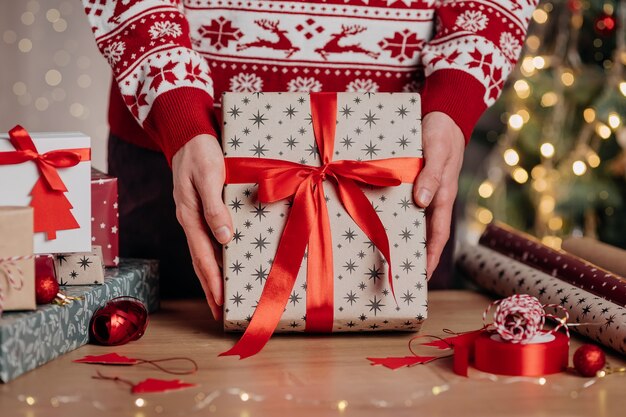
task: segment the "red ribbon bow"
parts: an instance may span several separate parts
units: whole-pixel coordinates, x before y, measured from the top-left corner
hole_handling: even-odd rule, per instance
[[[313,131],[322,161],[322,166],[311,166],[277,159],[236,157],[225,158],[226,174],[226,183],[258,183],[258,201],[265,203],[275,202],[293,196],[293,203],[266,283],[252,319],[244,334],[234,347],[219,356],[236,355],[245,358],[258,353],[268,341],[276,327],[288,301],[308,244],[307,281],[306,332],[331,332],[333,325],[333,266],[331,233],[322,181],[331,180],[337,188],[339,198],[349,215],[380,251],[387,261],[389,284],[393,294],[389,241],[384,227],[373,207],[356,182],[385,187],[414,182],[423,164],[422,158],[393,158],[370,161],[332,160],[334,148],[337,107],[337,93],[310,93]]]
[[[54,239],[56,230],[80,227],[68,209],[69,203],[63,207],[68,210],[55,212],[55,199],[68,190],[56,169],[76,166],[82,161],[90,161],[90,148],[55,150],[40,154],[28,132],[22,126],[18,125],[9,131],[10,141],[16,151],[0,152],[0,165],[13,165],[31,161],[35,163],[41,175],[40,179],[45,187],[37,188],[40,199],[40,207],[45,207],[55,213],[41,213],[42,210],[35,210],[35,232],[48,232],[48,239]],[[57,219],[46,219],[46,215],[51,218],[55,214]],[[39,181],[32,190],[35,191]],[[60,228],[55,228],[55,224]]]

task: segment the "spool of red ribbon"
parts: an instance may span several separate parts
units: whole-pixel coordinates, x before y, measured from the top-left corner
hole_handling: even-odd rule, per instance
[[[140,300],[132,297],[117,297],[108,302],[106,305],[96,310],[91,320],[90,331],[91,340],[103,345],[112,346],[125,344],[131,341],[138,340],[144,333],[148,323],[148,313],[146,308]]]

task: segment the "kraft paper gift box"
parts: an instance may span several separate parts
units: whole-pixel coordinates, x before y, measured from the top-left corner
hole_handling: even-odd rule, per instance
[[[33,247],[33,210],[29,207],[6,207],[0,207],[0,315],[2,311],[21,310],[32,310],[36,308],[35,293],[35,277]]]
[[[118,189],[117,178],[110,176],[92,168],[91,175],[92,219],[92,244],[102,247],[102,255],[103,264],[107,267],[114,267],[118,265],[119,261],[119,232],[118,197]]]
[[[99,246],[93,246],[91,252],[76,253],[68,254],[58,254],[54,256],[54,267],[57,279],[60,285],[86,285],[103,284],[104,280],[104,266],[102,260],[102,248]]]
[[[233,219],[234,237],[224,248],[223,261],[225,278],[224,326],[227,331],[242,331],[255,322],[252,316],[259,313],[262,290],[273,278],[277,282],[283,279],[278,268],[272,269],[281,239],[291,242],[284,230],[295,209],[303,205],[288,189],[311,173],[327,180],[312,186],[311,191],[322,183],[324,196],[308,205],[320,208],[325,203],[329,215],[318,213],[313,230],[321,217],[330,222],[322,234],[326,243],[312,261],[311,245],[303,255],[295,255],[296,280],[292,288],[289,284],[287,297],[277,301],[280,316],[275,331],[352,331],[393,330],[417,331],[427,314],[426,239],[424,212],[413,203],[412,180],[385,187],[384,180],[366,179],[362,182],[342,179],[346,190],[359,194],[352,215],[347,212],[336,188],[335,167],[321,168],[320,147],[314,135],[324,130],[324,155],[333,161],[347,161],[346,170],[360,171],[350,163],[376,162],[390,158],[404,158],[386,163],[388,172],[402,166],[409,158],[412,164],[422,156],[420,95],[411,93],[340,93],[336,94],[296,93],[225,93],[223,100],[223,126],[222,137],[227,176],[223,197]],[[394,297],[389,280],[387,262],[382,252],[382,240],[377,238],[375,243],[353,219],[354,211],[363,215],[370,224],[378,217],[389,241]],[[325,325],[318,327],[319,312],[314,311],[320,300],[310,301],[312,291],[320,291],[320,285],[325,285],[323,292],[332,295],[322,303]],[[320,284],[324,265],[310,265],[331,257],[330,283]],[[307,243],[306,232],[301,232],[302,224],[294,224],[294,230],[305,235],[297,238],[300,246]],[[265,174],[247,174],[267,164],[266,181],[258,179]],[[261,202],[260,193],[280,195],[272,202]],[[272,168],[275,160],[283,167],[283,171]],[[307,268],[319,272],[307,277]],[[289,254],[280,261],[289,262]],[[415,164],[413,176],[419,171]]]
[[[51,253],[81,252],[90,251],[91,245],[90,138],[80,133],[29,133],[17,125],[8,135],[0,135],[0,206],[32,206],[34,210],[34,253],[40,254]]]

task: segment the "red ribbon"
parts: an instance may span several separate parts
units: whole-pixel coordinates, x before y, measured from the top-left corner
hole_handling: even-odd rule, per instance
[[[331,232],[322,182],[330,179],[337,188],[339,198],[349,215],[380,251],[387,261],[389,284],[393,294],[389,241],[384,227],[373,207],[357,183],[385,187],[414,182],[423,164],[422,158],[394,158],[370,161],[332,160],[334,148],[337,110],[337,93],[310,93],[311,115],[315,139],[322,159],[322,166],[312,166],[276,159],[236,157],[225,158],[226,174],[226,183],[258,183],[258,201],[265,203],[275,202],[293,196],[293,203],[268,277],[251,322],[241,338],[234,347],[219,356],[236,355],[245,358],[258,353],[269,340],[281,317],[289,298],[308,244],[307,281],[307,313],[305,330],[311,332],[331,332],[333,325],[333,266]]]
[[[44,186],[42,191],[37,193],[40,200],[39,205],[53,211],[56,206],[55,199],[59,197],[59,193],[65,193],[67,189],[56,169],[77,166],[80,162],[90,160],[91,154],[90,148],[54,150],[40,154],[28,132],[22,126],[18,125],[9,131],[10,141],[16,151],[0,152],[0,165],[13,165],[31,161],[35,163],[40,174],[40,179]],[[56,230],[53,224],[62,225],[56,227],[69,228],[78,227],[78,224],[69,210],[53,214],[59,218],[54,221],[46,221],[44,214],[35,211],[35,232],[48,232],[48,239],[54,239]],[[34,185],[37,187],[39,181]],[[67,206],[71,208],[68,202]]]

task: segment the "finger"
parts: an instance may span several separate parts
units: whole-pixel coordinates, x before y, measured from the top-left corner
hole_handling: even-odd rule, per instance
[[[438,143],[443,143],[442,141],[438,141],[433,137],[424,148],[424,155],[425,165],[416,180],[414,188],[414,200],[420,207],[424,208],[430,205],[438,191],[442,183],[442,179],[444,174],[444,167],[448,161],[449,156],[449,152],[442,146]]]
[[[439,190],[428,210],[428,226],[427,231],[428,235],[427,246],[427,275],[429,279],[439,263],[441,255],[450,235],[453,209],[455,199],[458,185],[455,177],[453,177],[455,170],[451,167],[449,167],[450,174],[444,175],[444,183]]]
[[[222,199],[222,189],[223,183],[217,175],[211,173],[207,173],[194,181],[202,204],[204,217],[215,239],[221,244],[227,244],[232,238],[232,221],[229,212]]]
[[[202,213],[197,196],[191,186],[189,188],[177,193],[177,216],[186,234],[194,269],[200,280],[210,306],[212,301],[219,306],[223,304],[222,281],[222,275],[216,260],[215,253],[208,232],[206,225],[201,214]]]

